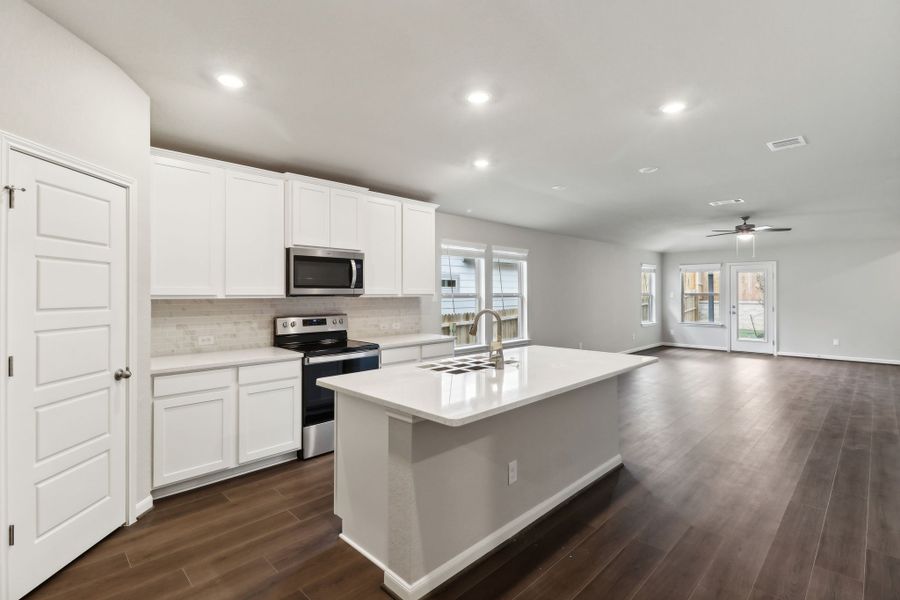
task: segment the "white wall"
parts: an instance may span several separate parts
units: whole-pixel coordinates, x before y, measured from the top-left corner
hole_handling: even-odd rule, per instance
[[[612,244],[553,234],[437,212],[437,232],[438,254],[441,239],[473,242],[528,249],[528,292],[527,301],[529,337],[538,344],[578,348],[580,342],[586,350],[620,351],[660,342],[660,326],[640,327],[640,276],[642,263],[659,264],[660,257],[658,253]],[[423,315],[423,331],[440,332],[440,307],[439,296],[422,301]]]
[[[149,382],[150,319],[149,280],[149,206],[147,202],[149,180],[150,114],[149,97],[112,62],[53,21],[22,0],[0,0],[0,13],[3,30],[0,40],[0,80],[4,88],[0,96],[0,130],[14,134],[137,180],[139,223],[137,232],[140,244],[138,305],[140,326],[137,332],[140,354],[138,363],[130,365],[141,389],[139,445],[141,462],[138,485],[139,497],[150,492],[150,437]]]
[[[795,246],[791,245],[767,246],[765,235],[760,235],[756,259],[777,261],[778,339],[779,352],[898,361],[900,355],[900,240],[879,240]],[[663,341],[727,348],[729,332],[724,328],[685,325],[678,322],[680,305],[680,265],[698,263],[727,262],[744,262],[735,257],[733,244],[714,252],[667,253],[663,255],[662,284],[664,295],[661,305],[663,316]],[[840,346],[832,345],[833,338],[839,338]]]

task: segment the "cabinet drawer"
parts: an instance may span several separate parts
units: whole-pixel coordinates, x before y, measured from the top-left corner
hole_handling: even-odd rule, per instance
[[[423,359],[441,357],[453,356],[454,352],[454,343],[451,341],[442,343],[422,345],[421,355]]]
[[[399,348],[385,349],[381,351],[381,361],[383,366],[393,364],[404,362],[416,361],[420,360],[420,346],[412,346]]]
[[[301,360],[290,361],[249,366],[239,368],[238,373],[238,381],[240,385],[273,381],[281,379],[295,379],[300,377],[301,369]]]
[[[155,377],[153,383],[153,397],[160,397],[199,391],[212,390],[228,387],[232,384],[234,376],[234,369],[219,369],[221,370],[199,371],[180,374]]]

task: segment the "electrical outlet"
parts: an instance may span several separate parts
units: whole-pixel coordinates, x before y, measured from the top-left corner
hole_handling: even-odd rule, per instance
[[[578,346],[580,350],[583,350],[583,342],[579,342],[579,345]]]
[[[672,291],[669,292],[669,297],[670,299],[674,299],[675,297],[674,292]]]
[[[215,343],[215,336],[198,336],[197,342],[199,346],[209,346]]]
[[[511,485],[517,482],[517,460],[514,460],[508,463],[508,485]]]
[[[833,346],[839,346],[839,340],[838,338],[834,338],[833,341]]]
[[[632,341],[636,341],[636,333],[633,332],[632,335]]]

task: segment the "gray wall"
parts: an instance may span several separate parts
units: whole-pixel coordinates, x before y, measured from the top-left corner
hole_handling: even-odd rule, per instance
[[[148,96],[112,62],[53,21],[22,0],[0,0],[3,30],[0,40],[0,79],[4,87],[0,102],[0,129],[137,180],[139,222],[137,232],[139,243],[138,343],[140,355],[137,364],[130,365],[138,380],[140,410],[138,494],[141,498],[150,492],[150,435],[149,388],[150,316],[149,283],[149,206],[147,202],[149,187],[150,108]]]
[[[617,245],[553,234],[437,212],[437,233],[438,253],[441,239],[491,244],[528,249],[528,280],[527,301],[529,336],[534,343],[577,348],[580,342],[586,350],[620,351],[660,342],[660,326],[642,327],[640,323],[640,276],[642,263],[661,264],[658,253]],[[423,298],[423,332],[440,332],[440,298]]]
[[[756,260],[773,260],[777,262],[778,351],[815,355],[900,361],[900,246],[900,240],[879,240],[795,246],[789,245],[767,246],[765,235],[760,235]],[[724,328],[679,324],[680,290],[679,266],[683,264],[744,261],[735,257],[733,245],[727,245],[723,250],[714,252],[667,253],[663,255],[662,289],[663,341],[727,348],[729,332]],[[839,338],[840,346],[833,346],[833,338]],[[727,275],[722,281],[727,286]]]

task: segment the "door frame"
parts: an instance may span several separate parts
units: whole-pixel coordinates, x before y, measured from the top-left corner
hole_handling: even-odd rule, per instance
[[[123,188],[126,194],[126,257],[127,279],[126,359],[128,366],[138,366],[139,348],[137,341],[138,323],[138,230],[137,183],[134,179],[15,135],[0,130],[0,188],[9,183],[11,152],[17,151],[108,182]],[[125,381],[126,430],[125,435],[126,525],[133,524],[137,519],[139,502],[137,486],[138,425],[137,412],[139,395],[138,378],[133,377]],[[7,384],[6,361],[8,339],[8,303],[4,301],[8,294],[7,209],[7,195],[4,190],[0,198],[4,205],[0,213],[0,247],[3,257],[0,263],[0,306],[0,355],[3,359],[0,389],[0,415],[7,415]],[[0,600],[8,598],[8,508],[4,493],[8,490],[7,447],[6,425],[0,427],[0,488],[4,496],[0,506],[0,583]]]
[[[770,285],[772,306],[771,331],[772,346],[771,353],[759,353],[763,354],[770,354],[774,357],[778,357],[778,323],[779,317],[777,287],[777,261],[771,260],[757,260],[755,261],[744,261],[728,262],[724,264],[727,280],[727,291],[728,305],[730,306],[732,299],[736,299],[737,291],[733,286],[732,267],[752,267],[760,265],[771,267],[772,281]],[[732,316],[729,308],[729,316],[726,326],[728,338],[727,348],[728,352],[738,352],[734,348],[734,337],[732,329]]]

